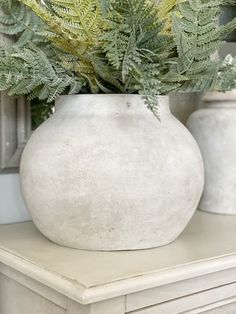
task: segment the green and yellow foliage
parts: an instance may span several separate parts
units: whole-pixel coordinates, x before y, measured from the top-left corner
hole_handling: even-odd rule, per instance
[[[236,19],[224,26],[218,26],[221,5],[225,4],[224,0],[69,0],[0,0],[0,4],[4,12],[0,19],[2,33],[18,36],[18,40],[13,47],[3,47],[0,52],[0,90],[6,89],[13,95],[27,94],[31,98],[46,99],[50,101],[62,93],[139,93],[145,97],[148,106],[158,117],[159,113],[156,95],[167,94],[171,91],[199,91],[218,88],[219,72],[230,71],[228,66],[222,67],[222,62],[211,57],[223,42],[224,38],[236,27]],[[230,82],[226,82],[220,86],[232,86]],[[232,73],[227,78],[232,80]]]
[[[218,72],[217,78],[216,81],[216,90],[221,91],[228,91],[232,90],[236,88],[236,57],[232,57],[231,55],[227,55],[223,61]]]
[[[183,2],[177,6],[177,11],[173,13],[173,22],[172,31],[176,44],[178,54],[177,63],[178,73],[186,75],[188,79],[181,88],[185,91],[202,91],[215,88],[218,71],[221,63],[217,58],[212,57],[224,43],[225,36],[235,28],[236,18],[226,25],[222,26],[219,25],[220,6],[225,2],[221,0],[189,0]]]
[[[167,32],[171,32],[172,27],[173,23],[172,20],[173,14],[172,14],[175,9],[176,9],[177,5],[185,1],[186,0],[159,0],[158,3],[159,7],[158,18],[163,21],[165,22],[165,31]]]

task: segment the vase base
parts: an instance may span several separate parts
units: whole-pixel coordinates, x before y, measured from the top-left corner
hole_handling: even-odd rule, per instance
[[[234,216],[236,216],[236,210],[235,212],[231,212],[223,211],[224,210],[220,211],[206,210],[207,209],[198,208],[198,210],[209,214],[218,215]]]
[[[78,243],[67,240],[64,241],[46,233],[41,231],[39,227],[36,225],[37,229],[39,230],[41,234],[47,238],[52,242],[63,247],[68,248],[86,251],[108,252],[127,251],[136,251],[153,249],[165,246],[170,244],[176,240],[184,230],[186,228],[182,227],[180,231],[180,229],[170,236],[170,233],[165,236],[165,235],[158,241],[153,242],[153,240],[148,243],[146,240],[145,243],[139,244],[139,240],[135,243],[128,243],[128,241],[124,239],[124,244],[106,243],[108,244],[99,245],[99,243],[92,243],[88,244],[89,242],[89,238],[87,242],[81,243],[79,240]],[[188,219],[191,220],[192,216]],[[187,224],[185,221],[185,227]],[[144,242],[141,239],[140,242]]]

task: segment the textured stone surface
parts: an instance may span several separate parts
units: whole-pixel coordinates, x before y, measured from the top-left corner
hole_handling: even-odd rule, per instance
[[[199,144],[202,154],[205,167],[205,186],[202,198],[199,207],[205,211],[222,214],[236,214],[236,128],[236,100],[233,100],[231,93],[227,101],[226,94],[218,95],[220,94],[209,95],[207,99],[207,108],[194,112],[190,117],[187,125]]]
[[[59,98],[56,113],[33,134],[24,151],[21,166],[21,181],[23,194],[28,208],[38,229],[50,239],[62,245],[83,249],[98,250],[140,249],[164,245],[174,240],[183,230],[192,216],[198,204],[203,188],[203,168],[201,156],[197,145],[188,130],[170,114],[167,97],[160,97],[161,113],[161,123],[156,119],[150,111],[146,109],[140,96],[136,95],[78,95]]]

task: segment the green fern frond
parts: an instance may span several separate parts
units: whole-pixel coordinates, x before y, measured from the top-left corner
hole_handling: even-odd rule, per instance
[[[172,27],[173,23],[172,18],[173,17],[172,13],[176,6],[181,3],[185,1],[186,0],[162,0],[158,1],[159,10],[158,11],[158,17],[160,20],[165,22],[165,26],[164,31],[167,32],[171,32]]]
[[[4,34],[12,36],[15,35],[14,39],[18,39],[16,45],[21,46],[28,44],[28,42],[32,42],[37,45],[38,44],[45,43],[45,39],[42,38],[39,33],[43,26],[42,22],[33,12],[17,1],[13,0],[9,0],[5,2],[0,1],[0,5],[2,12],[0,19],[0,32]]]
[[[143,96],[149,108],[159,117],[159,108],[156,95],[166,94],[172,91],[202,91],[207,89],[231,87],[234,83],[233,76],[235,72],[233,65],[221,65],[220,60],[213,60],[212,56],[221,45],[226,35],[236,28],[236,19],[226,25],[219,26],[220,7],[224,4],[226,0],[161,0],[157,2],[152,0],[19,0],[20,4],[14,0],[0,0],[0,6],[4,8],[4,14],[0,19],[2,31],[19,37],[17,43],[11,47],[0,49],[0,90],[8,90],[10,94],[17,95],[25,94],[31,98],[36,98],[46,100],[50,103],[56,97],[61,94],[85,92],[90,93],[138,93]],[[227,79],[223,81],[225,71],[229,73]],[[33,46],[27,43],[34,42]]]
[[[116,70],[121,72],[121,77],[122,81],[125,86],[125,90],[139,93],[144,96],[148,107],[158,116],[159,112],[157,101],[157,95],[167,91],[171,90],[170,84],[175,87],[181,85],[174,80],[171,83],[167,81],[167,75],[161,75],[161,73],[168,73],[172,57],[174,46],[172,37],[164,32],[165,24],[157,19],[159,7],[151,1],[133,0],[120,0],[110,4],[110,9],[107,14],[108,27],[103,38],[104,40],[103,49],[109,62]],[[176,76],[175,79],[179,80],[181,76]]]
[[[218,69],[219,62],[212,59],[212,55],[218,50],[227,34],[233,30],[236,26],[236,19],[225,25],[220,27],[218,22],[221,11],[220,12],[221,5],[225,2],[222,0],[212,0],[208,1],[204,0],[187,0],[177,6],[173,16],[173,32],[176,40],[178,56],[177,59],[177,64],[178,72],[188,78],[181,88],[181,90],[192,91],[200,91],[213,88]]]
[[[68,88],[72,92],[79,92],[85,84],[84,78],[77,78],[71,73],[62,68],[58,62],[48,59],[44,52],[37,47],[31,44],[30,47],[20,49],[17,47],[1,50],[0,67],[0,90],[8,90],[9,95],[17,96],[28,95],[29,99],[36,98],[50,102],[51,102]]]
[[[235,89],[236,87],[236,57],[232,57],[231,55],[227,55],[221,64],[219,69],[217,78],[215,86],[215,89],[221,92],[229,91]]]
[[[98,0],[69,0],[65,1],[59,0],[50,0],[51,7],[40,4],[35,0],[19,0],[29,7],[47,24],[51,33],[48,39],[57,47],[61,49],[70,46],[70,52],[80,57],[82,57],[87,49],[98,45],[98,39],[101,34],[103,26],[105,23],[102,17],[102,9]],[[81,44],[83,48],[81,52]]]
[[[77,58],[77,66],[74,67],[75,72],[87,79],[91,92],[98,92],[99,88],[96,82],[100,81],[100,75],[96,72],[90,59],[90,52],[99,49],[101,38],[106,25],[106,21],[102,16],[102,11],[101,2],[98,0],[50,0],[50,2],[45,4],[40,4],[35,0],[19,0],[29,7],[37,14],[48,27],[41,35],[45,37],[49,42],[63,53],[68,55],[69,54]],[[67,63],[67,69],[71,65]],[[66,64],[63,60],[62,65]]]

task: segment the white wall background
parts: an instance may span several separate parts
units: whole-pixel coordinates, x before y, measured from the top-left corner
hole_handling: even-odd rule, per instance
[[[0,174],[0,224],[4,224],[24,221],[29,220],[30,216],[27,211],[23,200],[21,195],[19,181],[19,177],[18,173],[6,173]]]

